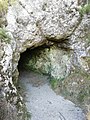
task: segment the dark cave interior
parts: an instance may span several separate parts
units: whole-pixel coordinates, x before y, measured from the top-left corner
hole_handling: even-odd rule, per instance
[[[32,57],[36,55],[39,56],[41,51],[42,51],[46,48],[50,48],[50,46],[44,45],[42,46],[40,46],[33,49],[34,48],[29,48],[24,52],[20,54],[20,59],[18,63],[18,68],[19,72],[24,70],[28,70],[25,68],[25,64],[31,59],[32,59]]]

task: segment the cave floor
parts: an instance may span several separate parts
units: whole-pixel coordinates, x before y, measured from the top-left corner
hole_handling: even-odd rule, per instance
[[[49,84],[49,82],[47,76],[42,75],[32,72],[22,71],[23,72],[20,72],[19,80],[20,78],[20,83],[23,87],[23,94],[25,102],[28,112],[32,113],[31,114],[31,120],[85,120],[85,117],[83,111],[78,107],[70,101],[65,99],[62,97],[56,94],[51,88]]]

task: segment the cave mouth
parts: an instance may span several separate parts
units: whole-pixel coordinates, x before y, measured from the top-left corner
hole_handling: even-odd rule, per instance
[[[50,49],[50,46],[45,44],[45,45],[40,46],[35,48],[27,48],[26,51],[20,54],[20,59],[18,63],[18,69],[19,73],[23,71],[32,71],[33,70],[31,66],[31,68],[29,67],[28,69],[27,64],[28,62],[29,64],[29,60],[32,60],[32,58],[36,59],[36,55],[38,57],[41,53],[43,51],[46,49]]]
[[[73,104],[71,103],[73,102],[69,101],[58,95],[51,89],[50,84],[48,77],[48,76],[41,74],[39,74],[34,71],[32,71],[32,68],[27,69],[26,64],[27,66],[28,61],[33,59],[33,56],[39,56],[41,52],[45,50],[46,48],[46,46],[42,46],[34,49],[28,49],[20,55],[20,59],[18,63],[18,70],[20,74],[19,77],[20,88],[24,90],[21,90],[21,94],[24,100],[26,107],[27,111],[31,113],[31,120],[33,119],[35,120],[40,119],[38,120],[53,119],[51,120],[58,119],[66,119],[66,118],[70,120],[82,120],[80,119],[85,120],[85,115],[84,115],[82,110]],[[48,47],[47,47],[48,49],[50,48]],[[63,113],[63,117],[62,115]],[[53,116],[54,114],[54,118]]]
[[[40,55],[41,53],[42,55],[42,50],[44,53],[45,49],[50,49],[50,46],[47,46],[46,44],[41,46],[40,46],[33,49],[34,48],[27,48],[26,51],[20,54],[20,58],[18,63],[18,67],[19,77],[18,75],[19,82],[18,80],[19,84],[19,85],[22,91],[22,87],[24,86],[22,86],[24,82],[23,80],[26,80],[27,82],[27,78],[29,80],[30,84],[36,87],[40,85],[46,84],[46,83],[50,84],[50,79],[48,74],[42,72],[41,67],[39,72],[39,69],[33,67],[35,63],[38,59]],[[28,66],[30,60],[31,61],[33,62],[33,65]],[[21,94],[23,97],[22,93]]]

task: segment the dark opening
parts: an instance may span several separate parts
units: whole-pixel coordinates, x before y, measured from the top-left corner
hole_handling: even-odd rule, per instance
[[[44,45],[42,46],[40,46],[36,48],[32,49],[27,49],[25,52],[21,53],[19,62],[18,63],[18,68],[19,72],[27,70],[26,65],[29,61],[31,58],[32,60],[33,55],[35,58],[35,56],[39,56],[42,50],[43,52],[45,49],[46,48],[50,49],[50,46]]]

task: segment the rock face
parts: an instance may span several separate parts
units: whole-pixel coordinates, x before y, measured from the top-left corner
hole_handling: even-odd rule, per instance
[[[8,102],[7,101],[5,98],[4,99],[2,93],[0,93],[0,119],[3,120],[17,120],[17,111],[15,106],[13,106]]]
[[[7,15],[6,14],[7,24],[6,29],[8,30],[11,37],[10,44],[6,41],[1,40],[6,38],[1,38],[1,32],[0,35],[0,86],[4,97],[7,98],[8,102],[12,102],[13,106],[14,105],[18,102],[17,91],[16,87],[14,84],[18,79],[18,72],[17,68],[18,62],[20,58],[20,54],[25,51],[26,51],[27,48],[35,48],[42,45],[46,44],[50,46],[50,50],[48,50],[47,47],[43,53],[43,49],[40,57],[37,61],[35,65],[46,72],[49,72],[53,77],[58,78],[62,78],[68,76],[68,74],[72,72],[77,67],[82,69],[86,71],[86,72],[90,72],[90,35],[89,37],[90,29],[90,15],[84,15],[82,18],[78,10],[79,6],[78,5],[78,0],[67,0],[34,0],[27,0],[29,1],[23,0],[18,0],[14,5],[9,7]],[[45,57],[46,59],[46,63],[42,69],[43,62],[45,63],[44,58]],[[51,68],[49,69],[52,71],[49,71],[48,65],[48,63]],[[41,59],[42,55],[43,55],[43,59]],[[41,63],[41,66],[37,63]],[[55,44],[57,44],[57,48],[56,46]],[[43,54],[45,52],[45,56]]]
[[[89,105],[90,97],[90,91],[89,93],[90,89],[90,75],[88,75],[84,72],[79,69],[79,70],[74,71],[72,74],[67,77],[62,81],[59,81],[59,82],[56,87],[55,90],[57,94],[61,94],[60,93],[68,99],[72,101],[81,107],[85,109],[83,110],[87,109],[89,112],[90,108],[90,103]]]

